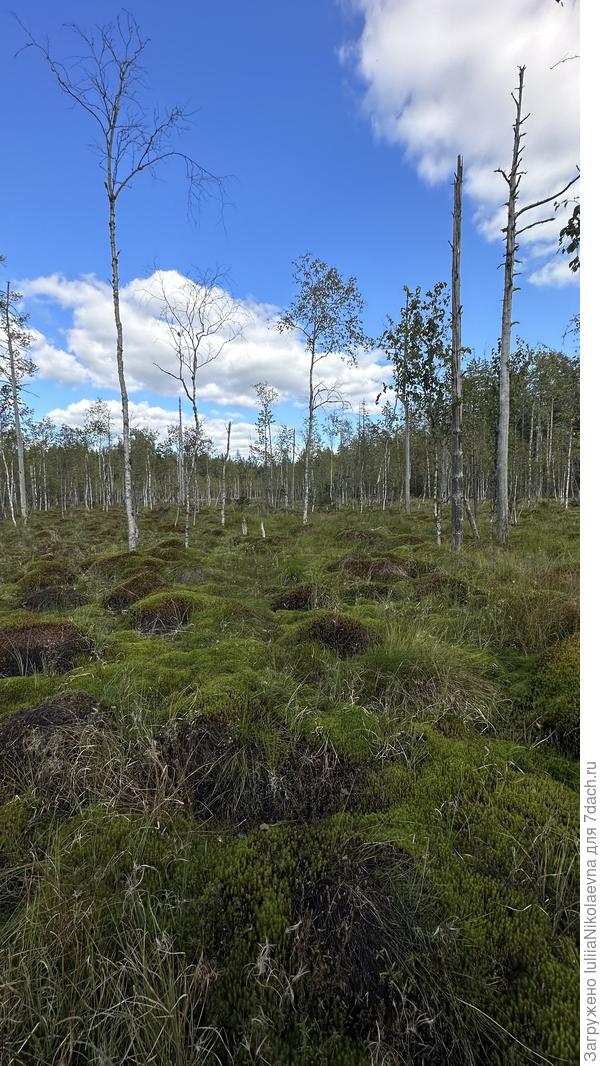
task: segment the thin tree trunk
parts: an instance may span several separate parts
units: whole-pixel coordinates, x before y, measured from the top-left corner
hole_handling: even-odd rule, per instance
[[[465,495],[464,500],[464,508],[473,538],[475,541],[479,541],[480,537],[476,522],[467,498]]]
[[[12,522],[16,526],[16,522],[13,499],[13,480],[9,471],[4,450],[2,448],[2,457],[5,470],[6,478],[7,492]]]
[[[436,545],[441,547],[442,513],[441,506],[439,458],[439,445],[437,440],[434,440],[434,521]]]
[[[313,378],[314,372],[315,352],[313,348],[311,352],[311,359],[309,379],[309,402],[307,432],[305,453],[304,476],[303,525],[307,525],[308,521],[309,494],[310,488],[310,471],[314,415],[314,385]]]
[[[454,183],[453,239],[452,244],[452,541],[454,549],[461,550],[463,538],[463,496],[462,411],[462,317],[461,294],[461,235],[463,162],[460,154],[457,158],[457,166]]]
[[[116,356],[118,377],[121,397],[123,429],[124,477],[124,500],[128,530],[128,545],[130,552],[136,549],[138,535],[134,510],[132,476],[130,429],[128,393],[125,379],[123,355],[123,332],[120,311],[119,275],[118,253],[116,239],[116,204],[114,196],[110,191],[110,184],[112,180],[112,159],[109,151],[107,162],[107,171],[109,186],[108,198],[109,202],[109,231],[112,271],[112,288],[114,315],[116,330]]]
[[[535,415],[535,401],[532,406],[529,438],[528,451],[528,466],[527,489],[527,501],[529,506],[531,504],[533,483],[532,482],[532,476],[533,446],[533,442]]]
[[[570,491],[571,471],[572,449],[573,423],[571,420],[568,447],[567,463],[564,496],[564,505],[566,511],[569,506]]]
[[[17,447],[20,512],[24,522],[26,522],[28,513],[24,454],[24,446],[21,426],[16,364],[16,359],[13,345],[12,330],[10,318],[10,282],[6,283],[6,291],[5,322],[10,374],[11,395]]]
[[[221,511],[220,515],[221,527],[225,526],[226,485],[226,472],[230,451],[231,421],[227,425],[227,442],[226,451],[223,460],[221,474]]]
[[[292,510],[294,509],[295,503],[295,475],[296,453],[296,436],[295,429],[292,430],[292,459],[291,482],[291,498]]]
[[[496,531],[500,543],[507,543],[509,536],[508,452],[509,446],[510,396],[509,363],[512,325],[512,305],[513,301],[516,247],[516,207],[521,174],[522,108],[524,67],[520,67],[517,94],[514,98],[516,108],[511,169],[506,179],[508,184],[507,216],[500,356],[499,389],[499,410],[496,467]]]

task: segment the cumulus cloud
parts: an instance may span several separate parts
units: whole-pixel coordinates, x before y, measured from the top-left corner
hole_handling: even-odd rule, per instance
[[[145,401],[130,402],[130,420],[132,430],[144,428],[156,433],[160,439],[164,439],[170,426],[175,425],[178,420],[178,410],[165,408]],[[64,408],[56,408],[48,412],[48,417],[57,425],[83,429],[89,408],[93,401],[87,397],[69,404]],[[232,421],[231,438],[232,454],[238,451],[244,455],[248,452],[250,443],[255,435],[255,428],[251,422]],[[208,436],[212,442],[214,451],[219,453],[225,450],[226,444],[227,422],[225,418],[208,417],[203,421]],[[118,437],[121,421],[121,403],[115,399],[107,402],[115,433]],[[192,425],[192,420],[189,416],[183,416],[184,425]]]
[[[256,409],[255,382],[266,381],[277,390],[281,400],[303,407],[307,390],[307,355],[298,337],[293,334],[279,334],[274,325],[279,311],[275,306],[248,300],[236,301],[221,290],[218,297],[230,301],[232,314],[244,331],[224,347],[220,357],[200,371],[198,379],[198,400],[214,409]],[[37,301],[55,304],[70,314],[72,321],[64,332],[65,347],[56,347],[41,333],[37,332],[32,354],[44,378],[70,385],[85,385],[118,390],[115,368],[115,344],[111,287],[91,275],[74,281],[56,274],[19,283],[34,320]],[[121,291],[127,385],[132,395],[146,390],[160,397],[176,397],[180,390],[178,382],[159,368],[175,373],[178,365],[170,343],[169,329],[161,315],[163,287],[173,300],[187,280],[175,271],[154,272],[150,277],[132,280]],[[357,408],[364,399],[371,407],[386,372],[374,353],[362,353],[353,367],[335,353],[321,365],[323,379],[329,387],[337,386],[347,401]]]
[[[509,90],[516,84],[518,65],[525,65],[525,112],[531,112],[527,127],[523,202],[534,202],[561,189],[574,173],[579,157],[578,124],[578,91],[579,71],[578,54],[579,0],[566,0],[563,7],[549,0],[505,0],[501,3],[487,3],[475,0],[349,0],[362,16],[363,26],[359,39],[341,49],[341,59],[354,70],[364,88],[364,107],[377,137],[402,146],[424,180],[431,184],[450,180],[458,152],[464,155],[466,191],[472,199],[479,228],[489,240],[500,237],[506,188],[496,169],[510,167],[514,110]],[[547,254],[555,251],[559,220],[523,235]],[[564,273],[556,267],[537,271],[536,284],[560,284]]]
[[[577,284],[577,277],[569,267],[567,259],[563,258],[550,260],[530,275],[529,280],[533,285],[540,286],[553,285],[561,287]]]

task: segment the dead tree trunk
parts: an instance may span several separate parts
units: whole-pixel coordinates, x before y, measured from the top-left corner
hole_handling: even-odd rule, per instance
[[[461,277],[460,273],[461,249],[462,193],[463,166],[462,158],[459,154],[457,161],[457,167],[454,182],[453,238],[452,243],[452,541],[454,549],[460,550],[463,539],[463,496],[462,411],[462,374],[461,370],[462,352],[462,334]]]
[[[226,477],[227,463],[229,458],[230,450],[231,422],[227,423],[227,443],[222,465],[221,476],[221,508],[220,517],[221,527],[225,526],[226,485]]]
[[[578,174],[559,192],[517,209],[520,185],[524,172],[521,167],[524,148],[523,141],[524,136],[523,127],[530,115],[522,115],[523,88],[525,67],[521,66],[519,70],[519,82],[516,91],[511,94],[516,108],[513,142],[512,164],[509,173],[499,170],[508,185],[507,224],[503,231],[505,236],[504,280],[500,353],[499,394],[499,411],[496,462],[496,531],[500,543],[507,543],[509,535],[508,458],[510,407],[509,362],[512,324],[512,309],[517,249],[517,237],[525,231],[553,220],[555,214],[517,228],[521,216],[544,205],[557,201],[578,179]]]
[[[516,207],[522,174],[520,167],[522,156],[523,120],[522,113],[523,86],[525,69],[522,65],[519,69],[519,82],[516,94],[512,94],[516,109],[511,168],[508,175],[502,172],[508,186],[507,217],[504,266],[504,280],[500,350],[499,391],[499,411],[496,460],[496,531],[500,543],[507,543],[509,536],[508,455],[509,443],[510,395],[509,365],[512,322],[512,306],[514,289],[516,246]]]

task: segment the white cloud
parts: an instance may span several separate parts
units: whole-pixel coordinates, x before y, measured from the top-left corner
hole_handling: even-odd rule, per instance
[[[165,438],[169,426],[176,424],[178,420],[177,410],[164,408],[144,401],[138,402],[130,401],[130,420],[132,429],[143,428],[158,434],[159,438]],[[66,408],[56,408],[48,412],[48,417],[58,426],[66,425],[72,428],[83,428],[88,410],[93,400],[85,398],[68,404]],[[231,439],[232,454],[239,450],[241,454],[246,454],[251,440],[255,434],[254,426],[249,422],[232,422]],[[204,423],[207,434],[212,441],[214,449],[217,454],[225,450],[226,442],[226,418],[207,418]],[[114,428],[115,435],[118,436],[121,422],[121,401],[111,400],[107,401]],[[191,420],[187,415],[183,420],[186,425],[191,425]]]
[[[211,409],[256,409],[255,382],[266,381],[277,389],[281,401],[304,406],[307,389],[307,354],[296,335],[279,333],[273,326],[278,314],[277,307],[248,300],[235,302],[225,293],[243,327],[243,335],[225,347],[219,358],[199,372],[198,399]],[[37,330],[33,354],[44,378],[69,385],[85,385],[118,390],[115,363],[115,340],[111,288],[91,275],[75,281],[56,274],[19,283],[34,320],[37,300],[56,304],[72,315],[72,323],[64,332],[65,348],[55,347]],[[124,332],[126,376],[131,395],[144,390],[161,397],[177,397],[180,385],[160,370],[157,363],[173,373],[176,369],[175,357],[169,345],[169,330],[160,317],[160,295],[162,284],[172,296],[185,279],[174,271],[155,272],[147,278],[133,280],[121,290],[121,306]],[[372,405],[386,371],[373,353],[362,353],[353,367],[335,354],[320,366],[327,386],[337,385],[346,399],[357,409],[363,399]]]
[[[560,60],[578,53],[579,0],[566,0],[563,7],[550,0],[504,0],[500,3],[467,0],[349,0],[365,19],[360,39],[341,50],[341,59],[356,72],[364,87],[364,106],[377,137],[402,146],[424,180],[432,184],[451,179],[458,152],[464,156],[466,190],[473,200],[478,226],[489,240],[500,237],[506,184],[495,169],[510,167],[514,113],[510,92],[517,79],[517,66],[526,65],[524,99],[526,112],[532,112],[527,125],[523,202],[533,202],[559,190],[574,173],[579,157],[578,123],[579,59]],[[555,251],[559,224],[553,222],[522,237],[547,253]],[[561,272],[549,269],[543,281],[535,284],[556,283]]]
[[[553,285],[561,287],[577,284],[577,277],[569,267],[567,257],[562,257],[550,260],[530,275],[529,280],[533,285],[540,286]]]
[[[32,328],[31,332],[32,340],[30,354],[37,367],[41,378],[48,380],[59,380],[66,384],[77,385],[88,383],[88,374],[86,370],[73,355],[49,343],[41,332]]]

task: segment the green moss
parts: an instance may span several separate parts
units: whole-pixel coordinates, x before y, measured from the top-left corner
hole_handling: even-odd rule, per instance
[[[18,588],[21,596],[27,596],[35,592],[57,586],[69,587],[77,580],[77,573],[72,566],[57,560],[48,560],[37,563],[27,569],[25,574],[18,580]]]
[[[157,632],[174,629],[187,625],[190,621],[194,612],[200,606],[197,598],[191,593],[173,590],[165,592],[159,592],[142,599],[132,607],[130,612],[136,626],[147,632]]]
[[[316,514],[306,529],[293,514],[268,515],[269,538],[237,539],[236,523],[221,530],[214,512],[199,514],[187,553],[173,532],[174,508],[140,514],[141,550],[126,553],[121,511],[33,515],[26,530],[6,529],[2,579],[95,552],[79,586],[94,603],[74,609],[71,617],[90,644],[92,657],[59,677],[42,673],[0,679],[0,716],[34,706],[62,690],[84,692],[107,705],[115,731],[71,765],[52,769],[53,796],[24,780],[0,813],[0,857],[5,894],[0,961],[10,1006],[0,1019],[8,1054],[26,1066],[60,1059],[67,1035],[73,1062],[89,1058],[90,1033],[107,1060],[187,1061],[190,1047],[210,1033],[218,1055],[239,1064],[251,1058],[310,1066],[367,1066],[373,1060],[519,1066],[535,1053],[551,1061],[576,1062],[577,777],[576,749],[576,516],[548,507],[523,515],[507,549],[466,543],[462,553],[434,547],[430,514]],[[369,639],[353,655],[321,641],[323,626],[344,603],[342,621]],[[13,628],[66,621],[57,614],[34,616],[14,609],[18,585],[2,586],[3,618]],[[123,585],[145,595],[125,617],[98,605]]]
[[[36,673],[32,675],[17,676],[0,679],[0,718],[6,714],[21,710],[33,705],[54,692],[63,683],[63,679]]]
[[[545,658],[534,680],[532,708],[534,718],[533,725],[551,740],[558,750],[568,755],[579,756],[580,717],[579,696],[579,637],[572,637],[551,649]]]
[[[103,600],[103,607],[114,610],[121,610],[128,607],[164,586],[165,582],[162,576],[154,569],[142,569],[137,573],[113,587]]]

